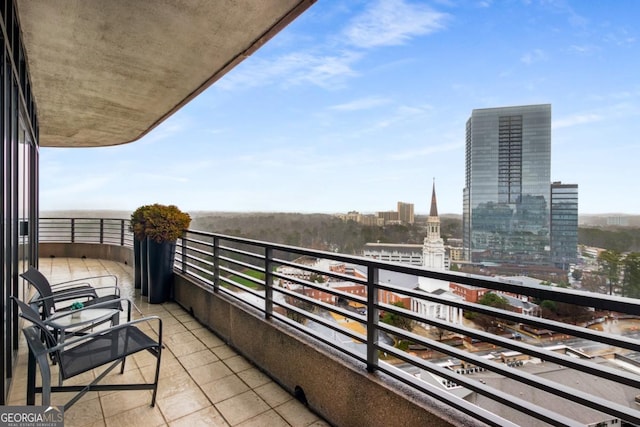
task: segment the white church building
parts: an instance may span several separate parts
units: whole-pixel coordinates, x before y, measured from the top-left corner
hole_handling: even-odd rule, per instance
[[[446,271],[450,268],[443,240],[440,233],[440,221],[437,208],[437,202],[434,183],[432,193],[430,211],[427,223],[427,231],[423,245],[413,245],[367,244],[364,251],[364,256],[376,259],[381,261],[394,262],[421,266],[425,269],[439,271]],[[448,322],[462,324],[462,310],[448,305],[422,299],[412,298],[411,305],[411,310],[426,317],[434,317]],[[465,301],[462,297],[451,292],[447,281],[442,281],[418,276],[416,289],[449,301]],[[425,322],[421,326],[430,327]],[[389,279],[393,284],[393,279]]]

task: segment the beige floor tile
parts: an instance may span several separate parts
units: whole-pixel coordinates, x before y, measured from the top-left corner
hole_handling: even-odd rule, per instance
[[[201,351],[180,357],[179,361],[185,369],[189,369],[208,364],[219,360],[216,355],[208,349],[206,349]]]
[[[129,359],[133,359],[137,367],[141,368],[149,366],[155,366],[157,359],[154,355],[146,351],[142,351],[144,352],[139,352],[135,354],[131,357],[127,358],[127,363],[129,363]],[[164,352],[163,350],[161,357],[162,361],[167,356],[171,354],[170,352]]]
[[[266,427],[264,426],[273,427],[289,427],[289,425],[278,413],[273,410],[270,410],[257,416],[247,420],[237,425],[237,427]]]
[[[328,423],[324,421],[319,419],[312,423],[307,426],[308,427],[330,427],[332,426]]]
[[[168,341],[172,337],[176,335],[190,332],[187,328],[176,320],[176,323],[170,324],[163,324],[163,338]]]
[[[199,341],[198,338],[180,324],[179,324],[183,329],[182,331],[178,332],[168,335],[166,332],[167,327],[163,331],[163,340],[165,344],[186,344],[195,341]]]
[[[102,417],[101,419],[95,421],[87,425],[81,427],[106,427],[105,421]],[[67,424],[65,424],[65,426],[69,427],[73,427],[71,425]]]
[[[250,390],[249,388],[241,379],[234,375],[230,375],[208,383],[201,386],[202,389],[212,403],[217,403]]]
[[[200,386],[216,380],[233,374],[233,373],[222,361],[218,361],[209,364],[200,366],[187,370],[189,373]]]
[[[194,389],[198,388],[196,383],[186,371],[182,370],[177,372],[173,375],[162,378],[159,382],[158,393],[158,399],[168,397],[172,395],[181,393],[189,389]]]
[[[179,312],[172,312],[172,313],[176,319],[182,323],[194,321],[196,320],[188,313],[181,309],[181,311]]]
[[[175,420],[210,406],[211,404],[203,392],[197,388],[190,388],[182,392],[175,394],[159,400],[157,405],[160,409],[165,418],[169,421]]]
[[[293,396],[286,391],[280,386],[274,382],[270,382],[260,386],[253,389],[264,401],[272,407],[278,406],[294,398]]]
[[[208,331],[208,335],[202,334],[203,335],[198,337],[203,344],[204,344],[209,348],[214,349],[225,346],[225,344],[223,340],[212,333]],[[191,331],[195,333],[196,330]]]
[[[253,368],[240,372],[237,374],[250,388],[255,388],[268,383],[271,382],[270,378],[255,368]]]
[[[77,395],[77,392],[59,392],[55,393],[52,393],[50,401],[52,406],[60,405],[60,406],[64,405]],[[70,411],[75,411],[79,404],[83,404],[89,400],[98,399],[100,393],[96,392],[88,392],[83,395],[70,409]],[[40,404],[42,396],[41,394],[36,394],[36,403]]]
[[[151,403],[151,392],[147,390],[131,390],[133,391],[119,392],[114,392],[101,397],[100,400],[102,406],[104,417],[108,417],[142,406],[149,406]]]
[[[176,358],[170,357],[165,358],[165,354],[167,355],[171,352],[163,351],[160,367],[159,378],[162,379],[166,377],[170,376],[181,370],[183,370],[182,366]],[[155,364],[153,365],[149,365],[142,368],[140,370],[143,376],[147,382],[152,382],[155,376],[156,366]]]
[[[119,370],[114,370],[101,380],[100,384],[142,384],[146,382],[144,377],[141,372],[141,370],[136,368],[136,369],[126,371],[122,374],[120,374]]]
[[[64,423],[65,427],[78,426],[83,426],[91,424],[98,420],[103,418],[102,410],[100,400],[96,398],[85,400],[85,395],[81,400],[76,403],[70,408],[64,412]]]
[[[248,391],[221,402],[215,405],[218,410],[231,425],[236,425],[269,410],[269,406],[255,393],[252,391]]]
[[[163,332],[163,342],[171,351],[177,357],[192,353],[206,349],[204,345],[200,340],[184,327],[182,327],[183,331],[166,336]]]
[[[220,414],[213,406],[209,406],[209,407],[173,421],[169,423],[169,427],[228,427],[229,425]],[[263,425],[266,427],[269,425]]]
[[[240,372],[254,367],[245,359],[241,356],[237,355],[224,359],[224,363],[234,372]]]
[[[292,399],[274,409],[293,427],[305,427],[320,419],[320,418],[307,409],[303,404],[296,400]]]
[[[237,356],[237,354],[234,350],[229,347],[225,345],[224,346],[212,347],[210,347],[215,354],[222,360],[232,357]]]
[[[191,331],[197,329],[201,328],[201,324],[198,322],[194,320],[190,321],[185,321],[183,324],[184,327]]]
[[[142,406],[104,419],[107,427],[130,427],[139,426],[150,427],[165,426],[167,424],[162,414],[157,405],[156,407]]]
[[[175,357],[180,357],[198,352],[206,349],[207,347],[199,340],[195,339],[195,340],[185,343],[181,343],[167,344],[166,347],[173,353]]]

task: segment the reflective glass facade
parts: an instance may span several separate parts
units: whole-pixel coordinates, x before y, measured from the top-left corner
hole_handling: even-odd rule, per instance
[[[550,259],[550,183],[551,105],[538,105],[483,109],[474,110],[466,125],[466,137],[465,186],[463,194],[463,241],[466,259],[475,262],[492,262],[516,264],[548,264]]]
[[[559,182],[554,182],[551,186],[551,260],[555,266],[563,269],[567,269],[569,264],[577,262],[578,228],[578,184],[563,184]]]

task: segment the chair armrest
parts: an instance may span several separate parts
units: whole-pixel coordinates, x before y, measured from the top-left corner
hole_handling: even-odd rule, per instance
[[[102,275],[86,277],[60,282],[53,284],[49,285],[53,288],[52,289],[60,285],[62,285],[79,282],[85,282],[89,280],[104,278],[113,278],[115,283],[114,286],[118,286],[118,278],[117,276],[112,274],[107,274],[109,275]]]
[[[78,288],[88,287],[92,287],[90,283],[88,282],[75,282],[73,283],[67,284],[65,283],[57,285],[50,285],[52,292],[63,292],[67,290]]]
[[[37,295],[39,297],[30,299],[29,304],[40,303],[51,300],[55,303],[60,302],[68,301],[73,299],[77,299],[86,298],[92,299],[96,297],[96,293],[90,292],[83,293],[77,292],[79,293],[67,293],[59,295],[52,295],[48,297],[44,297]]]
[[[47,324],[54,322],[58,319],[70,316],[72,316],[74,312],[79,311],[84,311],[93,309],[106,307],[110,307],[116,304],[127,303],[127,322],[131,322],[131,312],[133,307],[140,313],[141,313],[140,309],[128,298],[118,298],[106,301],[105,301],[87,306],[80,309],[64,311],[59,311],[54,314],[46,319],[45,322]],[[81,322],[74,325],[80,325],[92,322]]]
[[[154,320],[158,320],[158,331],[156,332],[158,336],[157,342],[160,347],[162,346],[162,319],[158,316],[149,316],[130,321],[125,323],[113,326],[107,329],[79,336],[75,336],[57,345],[47,349],[46,353],[52,353],[58,351],[63,351],[64,347],[71,346],[81,343],[86,340],[89,340],[104,334],[108,332],[126,328],[133,326],[139,323],[145,322],[149,323]]]
[[[38,298],[32,298],[29,303],[37,303],[52,299],[54,302],[65,301],[77,298],[88,298],[92,299],[101,296],[97,294],[97,290],[113,289],[113,295],[120,296],[120,287],[114,286],[107,286],[103,287],[89,287],[65,289],[57,292],[49,297],[43,297],[38,295]]]

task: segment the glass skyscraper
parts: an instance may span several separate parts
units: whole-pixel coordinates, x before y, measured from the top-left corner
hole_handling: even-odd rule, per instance
[[[578,184],[563,184],[560,182],[555,182],[551,184],[551,261],[555,266],[563,269],[567,269],[569,264],[577,263],[578,227]]]
[[[465,257],[468,261],[519,264],[550,264],[550,206],[551,104],[482,109],[474,109],[466,125],[465,187],[463,191],[463,242]]]

